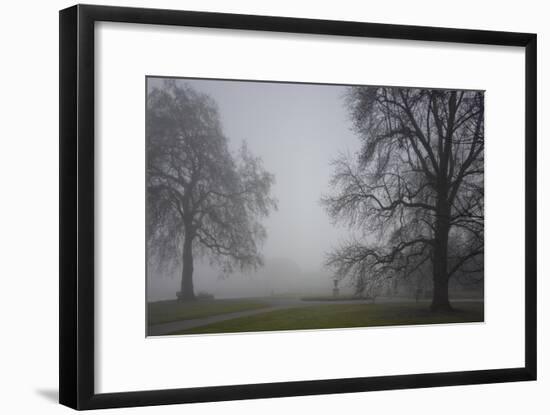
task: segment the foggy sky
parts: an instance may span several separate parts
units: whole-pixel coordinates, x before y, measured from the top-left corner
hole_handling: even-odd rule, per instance
[[[210,96],[218,105],[223,131],[229,140],[230,148],[235,151],[245,139],[252,154],[261,157],[266,170],[276,176],[272,193],[278,200],[278,209],[263,221],[268,236],[262,250],[267,266],[256,273],[245,275],[233,274],[222,281],[219,277],[220,273],[202,261],[196,260],[194,279],[196,292],[205,291],[215,294],[217,298],[263,295],[273,292],[318,290],[325,291],[331,288],[330,272],[323,268],[324,255],[351,231],[332,224],[319,201],[322,195],[327,193],[331,173],[330,162],[340,153],[356,153],[360,141],[350,130],[351,124],[343,102],[345,87],[339,86],[254,82],[180,79],[178,81]],[[173,275],[148,275],[148,300],[174,298],[179,286],[181,276],[178,272]],[[162,78],[148,78],[148,89],[162,86]]]

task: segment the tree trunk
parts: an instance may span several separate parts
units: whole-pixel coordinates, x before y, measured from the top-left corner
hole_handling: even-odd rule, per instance
[[[193,283],[193,270],[194,272],[193,257],[192,246],[193,238],[190,234],[190,232],[186,232],[184,241],[183,254],[183,263],[182,272],[181,289],[177,296],[180,301],[190,301],[195,300],[195,297]]]
[[[448,290],[448,278],[442,274],[436,275],[434,271],[434,286],[432,302],[430,307],[431,311],[453,311],[449,301]],[[434,269],[435,272],[435,266]]]
[[[451,311],[452,308],[449,302],[448,287],[448,254],[449,222],[450,208],[444,203],[438,203],[436,224],[435,229],[435,244],[433,252],[433,296],[430,309],[433,311]]]

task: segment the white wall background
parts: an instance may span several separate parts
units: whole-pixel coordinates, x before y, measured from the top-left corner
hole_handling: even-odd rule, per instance
[[[1,411],[5,413],[69,413],[68,409],[57,404],[58,200],[58,10],[73,4],[67,1],[56,0],[47,2],[10,2],[3,5],[1,32],[0,122],[2,146],[0,150],[0,187],[2,196],[0,206],[0,271],[3,276],[0,305],[2,336],[0,351]],[[541,300],[548,284],[543,279],[548,262],[544,254],[550,228],[542,210],[550,203],[550,192],[543,189],[546,179],[550,179],[550,168],[543,165],[543,156],[550,148],[550,144],[539,139],[539,381],[535,382],[291,398],[121,410],[127,413],[178,413],[184,410],[189,414],[236,413],[242,414],[314,412],[318,414],[330,414],[344,410],[349,412],[446,414],[485,413],[515,414],[522,412],[545,413],[550,407],[548,395],[550,364],[544,353],[550,334],[543,327],[550,312],[550,304]],[[548,10],[543,3],[533,0],[497,2],[462,1],[394,0],[383,2],[284,0],[259,2],[251,0],[130,1],[110,0],[109,4],[117,5],[184,9],[408,24],[535,32],[539,33],[539,138],[544,137],[542,100],[550,95],[550,91],[542,76],[550,49],[545,38],[550,32],[547,22]]]

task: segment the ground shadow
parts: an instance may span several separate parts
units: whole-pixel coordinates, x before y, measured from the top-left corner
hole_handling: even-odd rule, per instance
[[[38,389],[37,388],[36,393],[45,399],[49,401],[54,403],[58,403],[59,399],[59,393],[57,389]]]

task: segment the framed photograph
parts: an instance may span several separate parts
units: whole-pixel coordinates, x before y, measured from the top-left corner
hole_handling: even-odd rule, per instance
[[[532,34],[213,13],[79,5],[60,11],[60,402],[75,410],[518,381],[536,380],[536,34]]]

